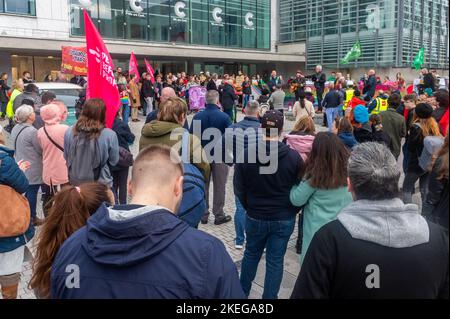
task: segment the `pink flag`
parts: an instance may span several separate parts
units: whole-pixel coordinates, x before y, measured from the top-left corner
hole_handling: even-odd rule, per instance
[[[101,36],[93,23],[85,9],[84,11],[84,16],[87,52],[88,72],[87,98],[99,98],[104,100],[106,107],[106,125],[108,128],[112,128],[113,122],[119,108],[120,100],[118,89],[114,75],[114,64]]]
[[[138,65],[134,52],[131,53],[131,54],[129,66],[129,71],[130,75],[133,74],[135,74],[136,75],[135,80],[136,84],[138,81],[139,83],[140,77],[138,69]]]
[[[144,59],[146,66],[148,75],[149,74],[150,74],[151,80],[151,81],[154,85],[155,81],[154,74],[155,73],[150,63],[145,59]]]

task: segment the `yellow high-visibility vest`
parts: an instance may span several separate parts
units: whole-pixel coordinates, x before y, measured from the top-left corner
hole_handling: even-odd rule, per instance
[[[350,101],[354,96],[355,89],[354,91],[354,89],[349,89],[347,90],[346,91],[346,96],[344,104],[343,110],[347,110],[345,109],[347,108]]]
[[[376,99],[376,105],[375,109],[370,113],[373,114],[380,114],[380,113],[388,110],[388,101],[387,99],[383,99],[379,97],[377,98]]]

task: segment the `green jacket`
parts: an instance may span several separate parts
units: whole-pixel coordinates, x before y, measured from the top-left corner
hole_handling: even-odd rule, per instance
[[[142,129],[141,136],[139,143],[139,149],[140,151],[151,145],[161,144],[171,147],[175,146],[175,150],[181,155],[181,143],[184,130],[180,124],[176,123],[160,121],[155,120],[144,125]],[[209,180],[210,174],[210,166],[206,159],[206,155],[202,149],[200,140],[194,135],[190,134],[190,162],[200,170],[207,181]],[[171,139],[171,135],[173,135],[173,139]]]
[[[303,238],[302,255],[304,257],[315,233],[324,225],[336,219],[339,212],[345,207],[353,201],[351,193],[349,193],[347,187],[342,187],[335,189],[318,189],[311,187],[308,181],[303,181],[298,185],[293,187],[290,193],[290,201],[295,206],[304,206],[303,213],[304,218],[303,223]]]
[[[401,151],[401,144],[402,138],[406,137],[406,126],[405,121],[403,116],[398,113],[395,109],[389,108],[388,110],[380,113],[380,116],[382,121],[383,131],[390,137],[392,142],[391,145],[391,152],[397,160],[400,155]]]

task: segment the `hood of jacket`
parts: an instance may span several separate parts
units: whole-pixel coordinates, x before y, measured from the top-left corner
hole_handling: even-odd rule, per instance
[[[310,153],[312,149],[313,141],[314,143],[315,136],[309,135],[292,135],[290,134],[286,136],[286,144],[296,151],[300,154],[301,154],[304,161],[305,160],[302,155],[306,155]]]
[[[109,208],[103,204],[94,215],[91,216],[87,222],[86,231],[87,240],[83,243],[83,247],[88,255],[98,263],[101,264],[115,266],[128,266],[140,263],[144,260],[154,257],[171,245],[189,226],[178,218],[168,210],[162,207],[156,206],[142,206],[132,205]]]
[[[338,136],[345,144],[346,145],[352,147],[356,144],[357,144],[357,142],[353,134],[354,133],[347,132],[342,133],[338,134]]]
[[[361,200],[352,203],[340,212],[337,218],[350,234],[353,238],[372,242],[386,247],[399,248],[405,248],[412,247],[429,242],[430,234],[429,227],[425,219],[421,216],[417,205],[413,204],[405,204],[399,198],[395,199],[375,201]]]
[[[142,129],[142,134],[143,136],[151,138],[160,137],[171,133],[174,129],[181,128],[180,124],[176,123],[161,121],[156,120],[146,124],[144,126]]]

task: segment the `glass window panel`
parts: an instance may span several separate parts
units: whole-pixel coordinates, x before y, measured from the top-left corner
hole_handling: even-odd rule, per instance
[[[257,6],[258,10],[257,17],[257,48],[262,49],[270,49],[270,22],[271,24],[270,17],[270,12],[271,14],[270,5],[270,0],[257,0]]]
[[[4,0],[4,11],[10,13],[22,14],[31,15],[36,15],[35,6],[35,0]],[[2,6],[3,8],[3,3]]]
[[[191,43],[194,44],[204,45],[208,45],[209,39],[208,35],[209,25],[209,15],[208,0],[191,0]]]
[[[147,39],[147,31],[148,27],[147,14],[147,0],[136,1],[134,0],[125,0],[125,20],[126,24],[125,26],[126,34],[126,38],[130,39],[145,40]]]
[[[210,0],[210,21],[209,32],[210,30],[209,39],[209,44],[217,46],[225,46],[225,20],[226,22],[225,12],[226,0]]]
[[[81,36],[85,34],[84,26],[83,9],[86,9],[89,15],[92,19],[95,24],[97,24],[98,16],[98,6],[97,1],[92,1],[92,5],[85,7],[81,5],[79,0],[70,0],[70,8],[71,30],[71,34],[77,36]]]
[[[171,0],[170,18],[171,22],[170,34],[170,42],[189,42],[188,31],[189,33],[189,22],[190,16],[189,9],[190,5],[189,0],[177,1],[179,0]]]
[[[99,31],[104,37],[109,38],[124,38],[124,0],[99,0]]]
[[[243,25],[242,20],[241,4],[241,0],[226,0],[226,38],[227,46],[232,47],[241,47],[242,29]],[[250,24],[254,24],[253,19],[248,18]]]
[[[152,41],[165,42],[169,41],[170,25],[170,5],[169,1],[165,0],[150,0],[149,5],[149,26],[150,24],[149,33],[149,39]]]
[[[256,25],[257,23],[256,0],[249,0],[242,3],[242,25],[243,23],[242,32],[242,47],[247,48],[256,48]]]

